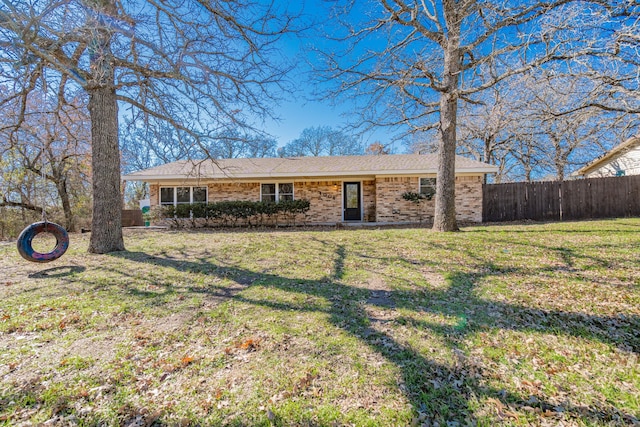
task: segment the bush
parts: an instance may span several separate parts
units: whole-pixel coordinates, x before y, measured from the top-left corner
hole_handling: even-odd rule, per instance
[[[310,201],[302,199],[298,200],[283,201],[278,203],[268,202],[236,201],[226,201],[211,203],[181,204],[176,206],[162,206],[163,217],[172,219],[176,227],[181,227],[187,225],[189,220],[191,227],[196,227],[199,219],[203,219],[203,223],[209,226],[241,226],[268,225],[279,226],[279,217],[283,217],[287,226],[295,225],[296,219],[301,216],[305,218],[310,206]]]
[[[431,200],[433,196],[433,194],[425,194],[414,192],[406,192],[402,194],[403,199],[417,204],[421,202],[423,200]]]
[[[422,202],[425,200],[432,200],[432,198],[435,193],[426,193],[428,194],[413,192],[406,192],[401,195],[403,199],[411,202],[416,205],[417,209],[418,217],[420,223],[422,223],[424,215],[423,210]]]

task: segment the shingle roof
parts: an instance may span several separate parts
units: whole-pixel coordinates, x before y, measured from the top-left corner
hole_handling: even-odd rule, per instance
[[[437,172],[437,155],[433,154],[420,155],[416,154],[399,155],[332,156],[322,157],[249,158],[193,160],[179,161],[124,175],[122,179],[132,181],[143,181],[193,178],[198,179],[235,179],[258,178],[313,177],[381,175],[431,174]],[[456,173],[490,173],[498,171],[495,166],[462,157],[456,155]]]

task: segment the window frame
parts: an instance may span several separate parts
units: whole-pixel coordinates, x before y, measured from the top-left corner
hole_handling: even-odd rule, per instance
[[[204,185],[196,186],[189,186],[179,185],[177,186],[159,186],[158,195],[159,206],[176,206],[180,204],[206,203],[208,203],[209,193],[208,186]],[[178,188],[189,188],[189,202],[177,202],[177,194]],[[194,202],[194,189],[199,188],[205,188],[205,200],[203,203],[202,201]],[[162,189],[172,189],[173,198],[172,202],[162,202]]]
[[[264,195],[270,195],[273,193],[263,193],[263,185],[275,185],[275,201],[265,201],[274,203],[273,202],[277,203],[281,202],[281,194],[284,196],[291,195],[291,200],[295,200],[295,183],[292,181],[285,182],[260,182],[260,201],[265,202],[263,199]],[[291,185],[291,192],[281,193],[280,189],[280,185],[287,185],[287,184]]]

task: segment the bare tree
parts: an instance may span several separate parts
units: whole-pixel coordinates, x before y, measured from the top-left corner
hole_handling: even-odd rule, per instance
[[[578,164],[585,164],[585,159],[592,159],[604,151],[604,147],[620,140],[624,125],[619,114],[607,114],[596,108],[588,108],[577,110],[564,114],[565,111],[574,109],[577,99],[581,99],[581,95],[589,92],[593,82],[575,78],[547,76],[544,78],[528,78],[520,80],[521,86],[531,94],[527,102],[519,111],[522,116],[526,116],[531,128],[530,134],[535,135],[535,140],[530,141],[539,147],[540,161],[558,180],[563,181],[568,170]]]
[[[391,154],[391,149],[383,144],[377,141],[368,146],[365,151],[366,154],[371,155],[386,155]]]
[[[584,11],[577,3],[568,8],[565,13],[555,18],[563,21],[571,30],[573,39],[598,40],[589,45],[588,55],[572,61],[571,66],[557,71],[558,75],[579,76],[593,83],[588,94],[563,114],[570,114],[579,110],[597,108],[603,111],[629,114],[629,119],[637,122],[640,109],[640,3],[636,0],[612,1],[606,10],[597,9]]]
[[[576,108],[584,102],[598,82],[578,74],[574,75],[557,73],[551,70],[528,73],[513,80],[510,85],[518,90],[520,94],[515,95],[508,101],[509,119],[506,127],[511,141],[508,148],[509,154],[519,165],[518,169],[526,180],[531,180],[535,174],[538,179],[552,177],[558,180],[564,180],[570,171],[600,155],[607,149],[621,141],[629,132],[628,114],[621,112],[606,111],[596,107]]]
[[[279,156],[326,156],[349,155],[359,155],[364,153],[364,149],[362,141],[355,137],[334,129],[329,126],[318,126],[304,129],[301,134],[300,137],[287,143],[279,152]]]
[[[633,132],[627,112],[607,111],[597,107],[579,108],[599,83],[578,73],[574,74],[556,72],[556,66],[545,70],[533,71],[511,79],[496,86],[473,104],[464,104],[459,124],[461,132],[458,153],[494,164],[499,168],[495,181],[524,179],[528,180],[552,177],[561,181],[577,166],[595,158]]]
[[[0,13],[0,83],[11,87],[11,96],[0,101],[0,105],[12,99],[22,100],[22,114],[14,125],[16,129],[22,124],[29,96],[35,88],[46,86],[64,101],[70,92],[81,88],[87,95],[87,106],[91,119],[93,187],[93,221],[89,252],[102,253],[124,249],[121,229],[120,164],[118,141],[118,118],[127,115],[133,120],[152,117],[164,121],[193,138],[199,143],[229,128],[252,127],[252,117],[268,116],[270,106],[274,99],[272,90],[281,88],[287,68],[274,46],[281,36],[291,31],[291,14],[279,5],[252,0],[160,2],[149,0],[94,0],[28,1],[4,0]]]
[[[478,94],[473,103],[465,102],[461,105],[459,117],[459,133],[457,154],[469,157],[497,166],[498,170],[494,178],[494,182],[501,182],[508,178],[514,164],[509,159],[511,145],[514,139],[514,135],[517,125],[513,119],[513,104],[510,100],[517,99],[517,95],[507,86],[503,84],[498,84],[484,92]]]
[[[455,154],[458,143],[458,101],[473,102],[473,96],[513,76],[555,60],[568,60],[595,53],[597,40],[574,33],[566,22],[558,18],[573,3],[597,16],[604,13],[612,19],[631,6],[629,1],[607,1],[535,0],[520,2],[461,0],[380,0],[365,5],[355,2],[335,15],[343,17],[345,32],[338,40],[351,42],[346,50],[330,52],[325,56],[328,64],[329,77],[341,82],[338,93],[355,93],[369,100],[363,110],[363,124],[406,126],[409,132],[424,132],[436,128],[438,133],[438,163],[434,231],[453,231],[458,229],[455,214]],[[358,17],[372,17],[368,21]]]
[[[277,142],[274,138],[261,134],[250,132],[242,132],[238,130],[231,130],[221,133],[213,142],[210,151],[216,158],[251,158],[276,157],[276,152]]]
[[[74,231],[76,224],[76,211],[80,202],[88,192],[90,152],[89,143],[90,138],[86,110],[78,107],[79,99],[72,99],[70,104],[61,104],[55,99],[51,99],[44,93],[34,91],[28,107],[30,114],[25,115],[21,126],[15,131],[12,125],[20,113],[18,101],[6,104],[3,109],[4,114],[0,118],[0,136],[5,140],[12,139],[13,144],[0,150],[1,156],[11,159],[2,170],[2,175],[10,178],[6,181],[11,183],[11,179],[22,175],[22,179],[14,181],[0,205],[32,209],[37,206],[41,211],[50,209],[49,204],[44,196],[49,193],[49,184],[53,185],[65,218],[65,227],[70,231]],[[10,198],[18,195],[19,201]],[[33,198],[39,193],[39,201]],[[31,174],[28,180],[26,174]]]

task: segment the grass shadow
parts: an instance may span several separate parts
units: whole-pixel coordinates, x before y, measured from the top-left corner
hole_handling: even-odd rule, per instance
[[[441,290],[418,289],[409,291],[386,291],[383,299],[371,291],[341,283],[347,252],[344,246],[339,245],[333,249],[333,271],[324,278],[317,280],[283,277],[276,274],[257,272],[233,266],[221,266],[205,260],[197,262],[159,257],[140,252],[117,252],[110,255],[132,261],[172,268],[178,271],[211,275],[231,279],[238,285],[223,293],[218,289],[186,288],[192,292],[287,312],[324,312],[334,326],[357,338],[398,368],[402,377],[401,388],[417,414],[425,414],[432,421],[451,421],[461,423],[478,422],[474,414],[477,402],[489,398],[499,401],[504,408],[531,407],[543,412],[557,406],[541,397],[522,396],[487,387],[485,379],[490,375],[467,356],[459,344],[466,337],[480,329],[500,329],[573,336],[617,346],[627,351],[640,352],[640,343],[636,332],[640,326],[638,316],[617,317],[597,316],[578,313],[537,309],[479,298],[474,292],[477,281],[491,273],[489,268],[478,274],[454,273],[447,278],[448,286]],[[413,326],[429,331],[439,337],[455,356],[455,363],[447,364],[430,359],[407,343],[401,342],[382,328],[377,328],[380,322],[367,308],[379,310],[403,310],[416,313],[426,311],[459,319],[458,323],[451,327],[425,322],[413,322]],[[606,407],[579,407],[568,402],[563,408],[564,416],[581,420],[586,423],[625,421],[637,422],[637,418],[610,405]],[[243,290],[257,285],[322,298],[329,302],[328,306],[277,302],[266,298],[252,298],[242,295]]]
[[[39,271],[39,272],[29,274],[28,277],[38,279],[49,278],[60,278],[65,277],[84,272],[87,269],[83,266],[59,266],[55,267]]]

